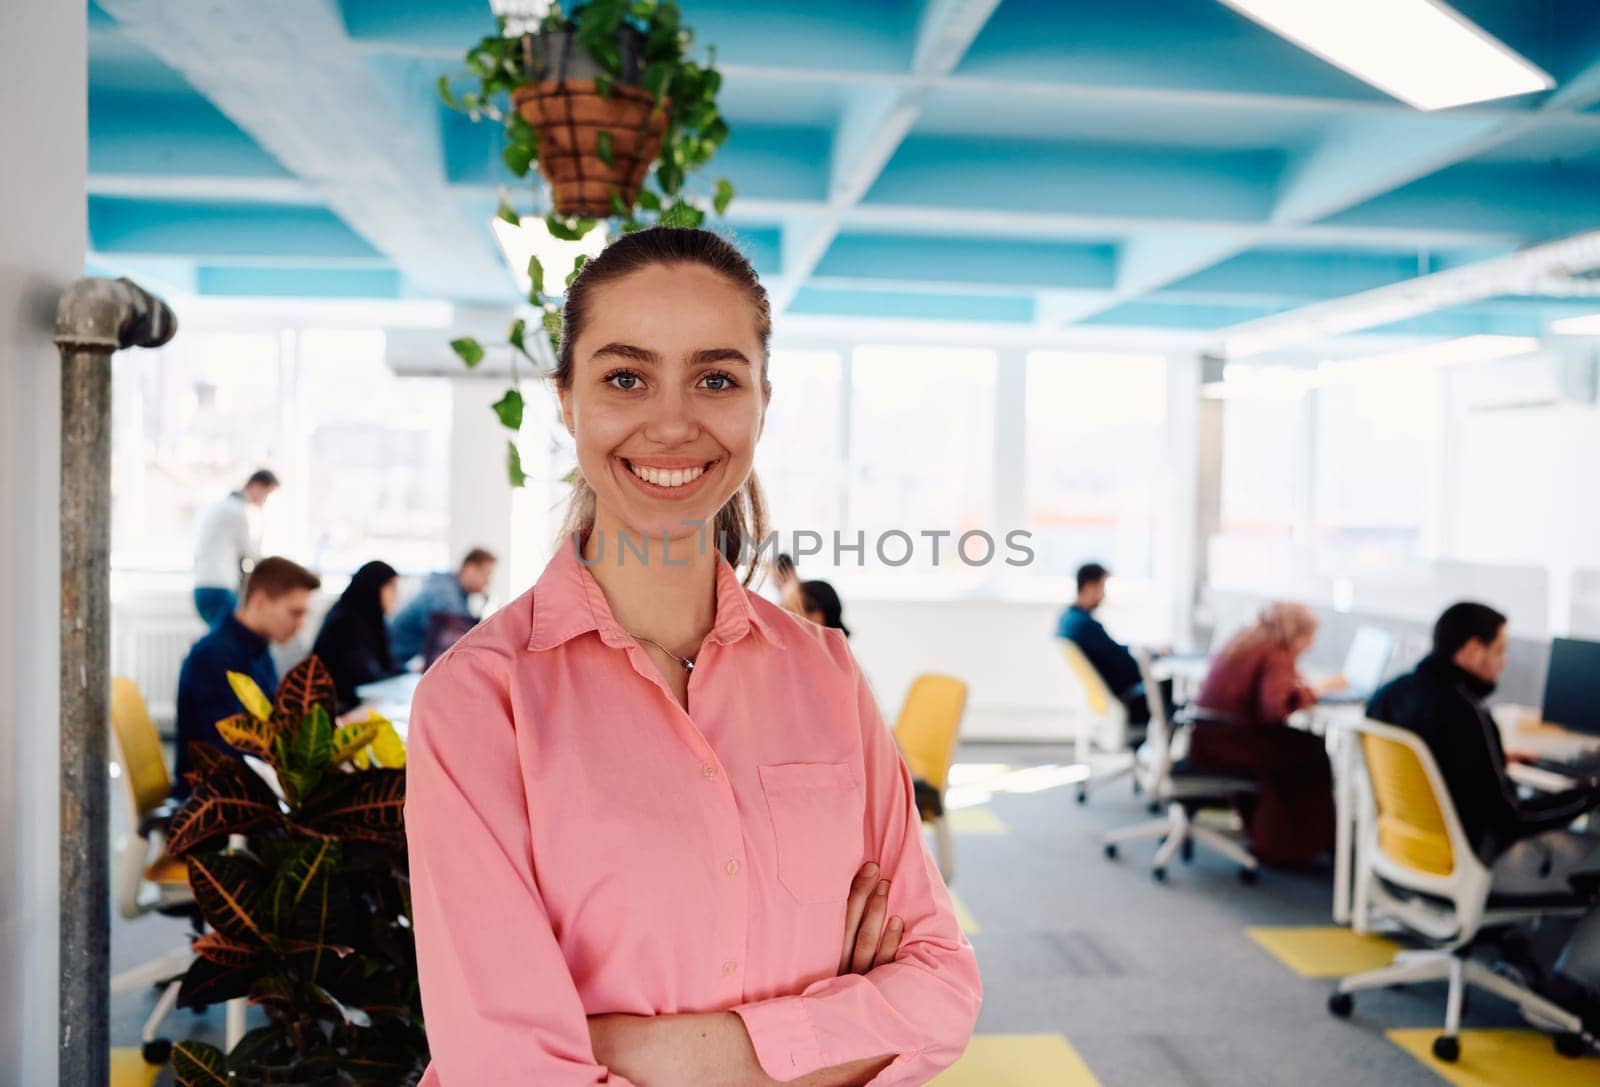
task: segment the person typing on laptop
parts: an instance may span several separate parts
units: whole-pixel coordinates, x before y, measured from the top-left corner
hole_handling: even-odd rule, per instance
[[[1578,817],[1600,805],[1600,789],[1592,783],[1523,800],[1507,772],[1507,758],[1497,727],[1483,707],[1504,669],[1508,639],[1506,616],[1485,605],[1463,601],[1446,609],[1434,626],[1432,652],[1409,673],[1393,680],[1375,692],[1366,709],[1370,718],[1418,733],[1434,756],[1467,835],[1479,857],[1492,867],[1495,892],[1513,895],[1570,894],[1574,874],[1600,871],[1600,835],[1582,834],[1567,829]]]

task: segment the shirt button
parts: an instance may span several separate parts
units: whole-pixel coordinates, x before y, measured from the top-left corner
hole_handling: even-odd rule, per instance
[[[717,771],[714,765],[708,763],[703,766],[703,776],[708,779],[714,779],[717,775]]]
[[[729,875],[736,875],[740,869],[740,862],[736,859],[730,859],[724,867]]]
[[[722,967],[722,972],[724,976],[730,976],[737,971],[737,962],[730,960],[724,963]]]

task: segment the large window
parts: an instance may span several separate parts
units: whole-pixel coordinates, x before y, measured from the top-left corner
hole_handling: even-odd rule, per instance
[[[1356,572],[1396,566],[1418,556],[1428,508],[1440,416],[1440,371],[1432,367],[1397,366],[1324,385],[1316,393],[1315,527],[1319,561],[1326,570]]]
[[[348,572],[369,559],[380,558],[406,572],[433,570],[447,563],[451,388],[444,379],[397,378],[386,366],[381,332],[314,330],[301,332],[230,334],[190,330],[159,351],[129,351],[114,356],[113,563],[120,570],[181,573],[191,568],[194,520],[202,507],[240,485],[254,468],[269,467],[284,483],[261,515],[264,547],[328,573]]]
[[[842,413],[843,360],[836,351],[775,351],[769,362],[769,378],[774,389],[756,459],[757,471],[768,501],[771,525],[781,533],[786,547],[795,530],[811,530],[829,540],[838,527],[844,479]]]
[[[1167,366],[1161,356],[1083,354],[1041,351],[1028,354],[1026,365],[1026,481],[1024,518],[1037,556],[1031,569],[1039,575],[1060,577],[1087,560],[1103,561],[1121,576],[1144,578],[1152,573],[1155,528],[1166,457]]]
[[[955,556],[956,543],[965,532],[993,532],[996,359],[990,350],[872,346],[856,348],[852,358],[849,448],[850,476],[842,532],[850,544],[865,533],[865,556],[860,566],[847,554],[839,577],[861,569],[871,582],[957,586],[981,582],[988,572]],[[984,542],[974,537],[967,550],[974,562],[984,557]],[[996,540],[996,555],[1004,555],[1003,540]]]

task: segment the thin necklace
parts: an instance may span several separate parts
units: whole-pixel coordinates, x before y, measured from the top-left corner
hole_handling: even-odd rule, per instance
[[[695,663],[693,657],[683,657],[676,654],[660,643],[650,638],[629,632],[631,637],[639,641],[647,642],[656,647],[673,659],[680,663],[686,672],[692,672]]]

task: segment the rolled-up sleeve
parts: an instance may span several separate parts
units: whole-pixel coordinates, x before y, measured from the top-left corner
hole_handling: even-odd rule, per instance
[[[800,993],[737,1007],[765,1073],[781,1081],[795,1079],[820,1069],[891,1054],[896,1059],[871,1082],[878,1085],[923,1084],[962,1055],[971,1037],[981,1003],[981,985],[974,951],[960,928],[947,890],[924,843],[909,774],[862,675],[840,636],[836,647],[850,662],[861,728],[866,782],[865,838],[868,859],[876,859],[891,885],[888,913],[903,918],[905,926],[896,961],[861,975],[847,975],[816,982]]]
[[[504,659],[490,651],[461,647],[427,673],[415,696],[408,740],[406,820],[419,977],[432,1065],[424,1083],[452,1087],[632,1084],[595,1062],[584,1008],[553,932],[536,880]]]

